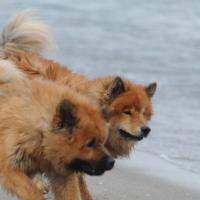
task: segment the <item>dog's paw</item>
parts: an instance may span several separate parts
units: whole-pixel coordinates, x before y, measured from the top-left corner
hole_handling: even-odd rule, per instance
[[[45,194],[49,192],[50,188],[50,187],[49,183],[47,179],[44,175],[40,174],[37,174],[33,176],[32,179],[32,180],[36,186],[41,192]]]

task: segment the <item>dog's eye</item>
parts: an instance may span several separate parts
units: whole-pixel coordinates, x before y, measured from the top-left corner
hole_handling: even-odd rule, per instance
[[[122,112],[127,115],[131,115],[132,114],[131,111],[127,111],[129,110]]]
[[[145,109],[144,111],[143,109],[142,114],[142,115],[146,115],[147,114]]]
[[[86,146],[90,148],[94,148],[96,145],[96,139],[92,139]]]

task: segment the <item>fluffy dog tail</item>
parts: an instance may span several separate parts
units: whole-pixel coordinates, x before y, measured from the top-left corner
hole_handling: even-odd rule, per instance
[[[53,43],[52,37],[46,25],[42,22],[34,15],[33,16],[33,12],[29,10],[24,10],[26,11],[19,12],[17,15],[10,19],[10,21],[5,26],[0,34],[0,57],[4,57],[4,52],[7,47],[11,47],[23,50],[26,50],[31,51],[35,53],[41,53],[44,51],[48,50],[52,47]]]

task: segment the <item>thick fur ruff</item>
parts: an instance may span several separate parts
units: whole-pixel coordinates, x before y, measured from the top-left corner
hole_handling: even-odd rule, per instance
[[[32,48],[30,43],[28,48],[28,42],[25,49],[15,45],[9,46],[8,44],[3,53],[5,57],[19,72],[24,74],[24,76],[30,79],[47,79],[69,87],[75,91],[86,94],[92,101],[97,103],[103,114],[105,119],[109,122],[109,133],[106,145],[111,154],[115,157],[128,156],[136,143],[140,140],[147,136],[141,132],[142,129],[150,119],[153,113],[152,109],[151,98],[154,94],[156,89],[156,83],[154,83],[144,86],[136,84],[128,80],[117,77],[111,77],[113,76],[98,78],[94,80],[90,80],[83,76],[72,72],[72,71],[58,63],[41,57],[41,48],[36,49],[37,45],[31,44],[36,47],[36,48]],[[83,186],[82,199],[86,200],[90,200],[91,198],[85,184],[82,176],[80,176],[79,181],[80,188]],[[77,182],[77,178],[73,178],[74,182]],[[5,46],[6,41],[4,41],[4,48]],[[0,73],[0,80],[2,79]],[[41,41],[41,46],[43,45]]]
[[[156,88],[156,84],[154,83],[147,86],[138,85],[128,80],[123,79],[119,79],[123,86],[123,89],[119,94],[112,94],[114,90],[113,87],[122,87],[122,86],[115,84],[119,77],[106,77],[98,78],[94,80],[90,80],[83,76],[72,72],[71,70],[53,61],[45,59],[36,54],[18,49],[10,48],[6,50],[6,54],[11,62],[22,72],[31,79],[47,79],[68,86],[74,90],[84,94],[91,98],[91,100],[97,103],[102,111],[105,118],[109,121],[110,127],[109,137],[106,146],[110,152],[114,157],[123,156],[128,156],[137,141],[125,139],[118,134],[118,129],[122,128],[131,133],[138,135],[140,134],[139,128],[147,123],[150,119],[153,113],[152,109],[151,100]],[[128,110],[130,114],[126,114]]]
[[[110,157],[103,147],[107,137],[107,130],[105,122],[97,108],[86,98],[73,92],[65,86],[58,85],[52,82],[35,80],[30,81],[26,80],[1,85],[0,88],[0,153],[0,183],[10,192],[16,195],[23,200],[43,200],[42,192],[36,187],[30,177],[32,174],[41,172],[46,173],[50,180],[53,189],[57,199],[66,199],[66,196],[61,196],[62,192],[57,193],[66,189],[66,176],[71,176],[74,169],[77,170],[77,168],[73,168],[72,164],[76,160],[80,160],[89,163],[92,168],[91,172],[95,175],[94,170],[108,170],[106,163],[106,169],[102,168],[102,164],[105,160],[105,157]],[[95,139],[95,146],[87,146]],[[86,170],[88,174],[88,166]]]

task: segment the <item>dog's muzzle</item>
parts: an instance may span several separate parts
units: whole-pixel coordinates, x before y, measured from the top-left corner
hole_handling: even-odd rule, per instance
[[[142,126],[144,127],[141,127],[141,131],[140,135],[135,135],[126,131],[122,129],[119,129],[119,132],[122,137],[130,140],[139,141],[148,136],[151,130],[149,127],[146,126]]]
[[[79,172],[83,172],[88,174],[89,175],[93,176],[94,175],[96,176],[101,175],[106,171],[110,170],[114,167],[115,161],[112,157],[108,156],[106,156],[101,159],[103,160],[97,161],[90,161],[90,162],[83,160],[79,159],[75,159],[70,165],[70,168],[75,171]]]

